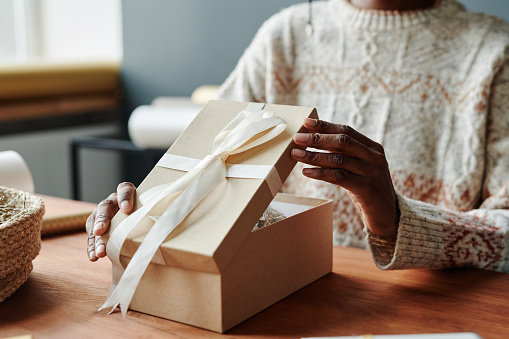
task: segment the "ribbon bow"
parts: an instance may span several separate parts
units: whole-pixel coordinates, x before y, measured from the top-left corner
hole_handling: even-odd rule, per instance
[[[212,153],[199,162],[199,164],[175,182],[155,187],[142,195],[140,199],[144,204],[118,225],[111,235],[106,248],[108,256],[112,263],[112,282],[107,299],[99,310],[112,307],[111,314],[119,304],[124,318],[137,286],[150,262],[162,243],[171,233],[191,212],[199,203],[205,197],[226,178],[227,174],[225,162],[228,156],[246,151],[262,144],[274,138],[286,129],[287,125],[281,118],[275,117],[273,112],[261,110],[249,113],[249,108],[239,113],[214,139]],[[134,229],[143,218],[149,215],[163,200],[172,202],[160,216],[150,216],[155,222],[124,271],[120,261],[120,253],[122,246],[130,232]]]

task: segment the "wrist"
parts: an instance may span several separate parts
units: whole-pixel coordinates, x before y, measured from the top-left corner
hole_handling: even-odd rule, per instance
[[[381,239],[386,239],[384,240],[395,242],[397,237],[398,229],[400,218],[401,213],[399,207],[397,199],[395,199],[396,203],[394,215],[387,220],[382,220],[376,223],[374,227],[370,227],[370,225],[366,225],[366,228],[369,233]]]

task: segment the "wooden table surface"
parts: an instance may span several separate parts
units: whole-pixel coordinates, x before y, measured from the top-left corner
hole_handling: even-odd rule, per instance
[[[109,315],[96,311],[104,300],[109,288],[111,268],[108,259],[95,263],[88,262],[86,251],[86,233],[78,233],[57,237],[44,239],[41,252],[34,262],[34,269],[27,282],[14,294],[0,305],[0,338],[33,333],[35,338],[130,338],[134,337],[153,338],[197,338],[201,337],[292,338],[341,335],[461,332],[475,332],[486,338],[503,338],[509,336],[509,275],[488,271],[465,269],[437,271],[433,270],[383,271],[375,267],[365,250],[335,247],[333,272],[246,321],[223,335],[140,313],[129,311],[127,320],[123,320],[120,313]]]

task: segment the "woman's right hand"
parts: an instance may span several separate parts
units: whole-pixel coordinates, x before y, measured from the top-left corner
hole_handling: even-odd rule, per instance
[[[106,256],[106,248],[104,242],[100,236],[105,233],[109,226],[111,220],[119,210],[125,213],[130,213],[134,205],[134,200],[136,189],[132,183],[124,182],[118,185],[116,193],[112,193],[108,198],[100,202],[98,206],[88,218],[86,224],[86,229],[88,236],[87,250],[90,261],[94,262],[101,258]]]

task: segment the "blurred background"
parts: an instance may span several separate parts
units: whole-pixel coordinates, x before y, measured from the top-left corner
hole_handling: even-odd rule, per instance
[[[147,149],[131,141],[128,132],[128,123],[131,113],[141,105],[149,105],[158,97],[169,98],[162,105],[166,107],[181,107],[183,103],[198,106],[202,103],[190,97],[202,85],[220,85],[229,74],[261,24],[280,9],[299,2],[288,0],[88,0],[0,0],[0,151],[13,150],[21,155],[30,169],[37,193],[94,202],[98,202],[115,190],[118,183],[124,181],[140,182],[164,151],[163,147]],[[460,0],[470,10],[490,13],[509,20],[509,0]]]

